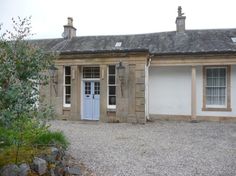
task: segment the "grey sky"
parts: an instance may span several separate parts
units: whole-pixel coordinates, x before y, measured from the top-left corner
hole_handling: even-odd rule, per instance
[[[63,25],[67,23],[67,17],[73,17],[74,21],[74,25],[77,29],[77,35],[81,36],[90,35],[105,35],[128,34],[146,33],[167,31],[171,31],[175,30],[175,19],[177,15],[177,7],[181,5],[186,16],[186,29],[192,29],[227,28],[236,28],[236,9],[236,0],[0,0],[0,23],[3,23],[5,28],[9,28],[11,25],[11,18],[19,16],[21,17],[32,16],[32,20],[33,32],[37,34],[33,38],[60,38],[63,31]]]

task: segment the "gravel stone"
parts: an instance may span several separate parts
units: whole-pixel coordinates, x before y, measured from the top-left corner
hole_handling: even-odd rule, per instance
[[[71,144],[69,150],[72,156],[94,172],[99,176],[138,176],[136,175],[149,176],[153,175],[160,176],[195,176],[199,175],[204,176],[213,175],[232,176],[236,176],[236,123],[201,122],[199,123],[160,121],[151,122],[144,125],[136,125],[124,123],[90,123],[70,121],[51,121],[51,129],[64,131]]]

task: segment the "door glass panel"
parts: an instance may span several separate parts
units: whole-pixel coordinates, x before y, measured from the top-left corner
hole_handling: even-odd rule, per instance
[[[85,82],[85,94],[91,94],[91,82]]]
[[[94,87],[94,93],[95,95],[99,95],[100,93],[100,82],[95,82]]]

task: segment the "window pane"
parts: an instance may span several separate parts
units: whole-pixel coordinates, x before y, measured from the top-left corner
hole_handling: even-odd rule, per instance
[[[115,74],[115,65],[111,65],[110,67],[109,65],[109,74]]]
[[[65,76],[65,84],[71,84],[71,77],[69,76]]]
[[[66,95],[65,98],[65,102],[66,104],[70,104],[71,102],[71,96],[70,95]]]
[[[206,73],[207,77],[208,79],[208,77],[212,77],[212,69],[207,69]]]
[[[226,73],[226,69],[222,68],[220,70],[220,77],[225,77]]]
[[[218,75],[217,72],[218,74],[217,70],[219,69],[211,69],[212,75],[212,77],[218,77]]]
[[[65,69],[65,75],[71,75],[71,67],[70,66],[66,66]]]
[[[65,89],[65,94],[71,94],[71,86],[66,86]]]
[[[212,86],[213,84],[213,79],[211,77],[207,77],[207,86]]]
[[[114,96],[109,96],[109,105],[116,105],[116,97]]]
[[[109,84],[115,84],[115,76],[109,76]]]
[[[116,87],[114,86],[109,86],[109,95],[115,95],[116,93]]]
[[[206,96],[212,96],[212,88],[206,88]]]
[[[222,86],[226,86],[226,81],[225,77],[221,77],[220,80],[220,85]]]
[[[221,87],[220,90],[220,94],[219,95],[221,96],[225,96],[226,94],[226,88]]]
[[[91,71],[92,73],[92,78],[99,78],[100,76],[100,71],[99,67],[92,67]]]

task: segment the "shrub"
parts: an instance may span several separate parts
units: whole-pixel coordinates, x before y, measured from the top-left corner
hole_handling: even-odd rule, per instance
[[[42,121],[52,116],[51,109],[40,100],[40,87],[47,84],[49,79],[46,72],[50,65],[54,64],[55,55],[44,51],[28,40],[31,35],[31,17],[22,19],[19,16],[17,20],[12,19],[13,25],[13,31],[8,30],[2,34],[0,23],[0,161],[6,164],[14,162],[17,164],[25,159],[27,160],[34,155],[38,154],[35,148],[38,150],[38,145],[57,145],[66,148],[68,143],[64,135],[60,132],[50,132],[47,126]]]
[[[46,154],[50,146],[54,146],[60,148],[66,149],[68,147],[69,143],[65,136],[62,132],[56,131],[50,131],[48,126],[35,119],[28,119],[24,121],[21,120],[13,123],[12,126],[14,128],[7,128],[3,126],[0,126],[0,167],[6,164],[15,163],[30,162],[34,156],[37,156],[44,153]]]
[[[69,143],[65,136],[62,132],[57,131],[55,132],[51,131],[47,131],[43,133],[42,133],[37,136],[33,142],[33,144],[40,146],[57,146],[61,147],[65,149],[68,147]]]

